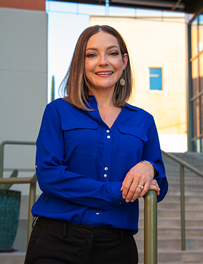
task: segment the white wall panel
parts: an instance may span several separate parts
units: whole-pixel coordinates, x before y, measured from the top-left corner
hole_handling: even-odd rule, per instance
[[[39,129],[43,112],[47,102],[47,13],[38,11],[30,11],[15,9],[0,8],[0,98],[0,142],[7,140],[22,141],[36,141],[37,136]],[[34,170],[35,147],[30,147],[6,146],[5,151],[4,166],[6,170],[4,173],[4,177],[8,176],[10,172],[9,169],[17,168]],[[30,176],[30,173],[22,172],[23,176]]]

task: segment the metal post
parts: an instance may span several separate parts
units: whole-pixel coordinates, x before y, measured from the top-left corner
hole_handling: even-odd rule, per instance
[[[31,180],[30,185],[29,201],[28,212],[28,218],[27,235],[27,244],[28,244],[30,236],[32,229],[32,224],[34,219],[33,218],[31,211],[31,209],[33,205],[36,200],[36,173]]]
[[[153,190],[149,190],[147,194],[145,195],[144,208],[144,264],[157,264],[157,196],[155,191]]]
[[[3,165],[4,161],[4,147],[6,144],[13,145],[36,145],[36,143],[35,142],[25,141],[3,141],[0,145],[0,178],[3,178],[3,167],[4,163]]]
[[[188,142],[187,140],[188,151],[192,151],[193,147],[192,140],[191,142],[193,135],[193,102],[191,101],[192,95],[192,74],[191,63],[190,58],[192,57],[191,54],[191,24],[187,24],[187,40],[186,42],[188,51],[187,62],[187,70],[186,74],[187,78],[187,116],[187,134]]]
[[[0,178],[3,178],[3,170],[4,156],[4,143],[3,141],[0,145]]]
[[[180,194],[181,200],[181,240],[182,250],[185,250],[186,249],[185,244],[185,201],[184,184],[184,166],[182,165],[180,165],[180,188],[181,196]]]

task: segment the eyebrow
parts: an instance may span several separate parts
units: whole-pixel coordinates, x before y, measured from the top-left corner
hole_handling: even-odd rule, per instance
[[[119,48],[117,45],[113,45],[108,47],[107,48],[107,49],[116,48],[120,49]],[[90,47],[86,49],[86,51],[89,50],[97,50],[99,49],[92,47]]]

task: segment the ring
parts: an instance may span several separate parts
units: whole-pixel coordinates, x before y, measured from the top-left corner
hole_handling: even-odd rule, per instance
[[[143,185],[139,185],[136,187],[139,187],[141,190],[145,187]]]

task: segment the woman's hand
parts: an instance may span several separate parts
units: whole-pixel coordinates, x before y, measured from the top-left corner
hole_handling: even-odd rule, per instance
[[[127,202],[134,202],[137,198],[142,197],[146,194],[149,189],[154,190],[156,191],[157,195],[159,195],[160,189],[156,180],[153,180],[154,176],[154,170],[153,165],[147,162],[140,162],[130,169],[130,170],[127,174],[122,184],[121,190],[123,199]]]
[[[155,190],[157,194],[157,197],[160,193],[160,189],[159,186],[157,182],[157,180],[153,179],[151,184],[149,188],[149,190]]]

